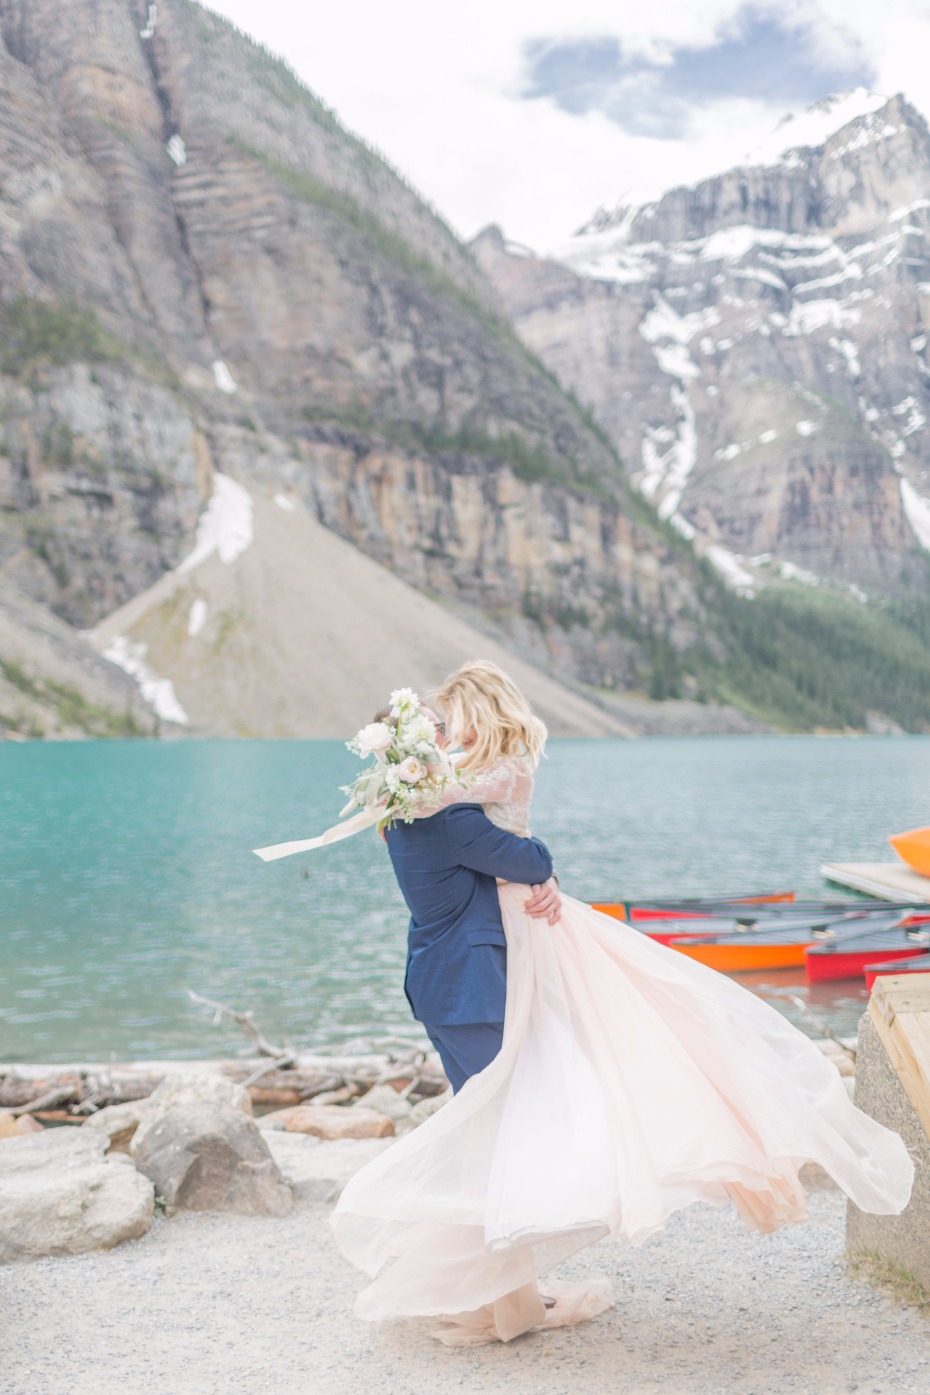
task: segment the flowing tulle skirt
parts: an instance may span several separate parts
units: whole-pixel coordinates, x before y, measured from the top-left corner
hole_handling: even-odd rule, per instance
[[[906,1207],[914,1168],[901,1138],[855,1108],[836,1069],[812,1042],[763,1001],[723,976],[566,896],[556,926],[525,916],[527,888],[505,883],[499,889],[508,947],[508,985],[503,1047],[497,1058],[436,1114],[361,1170],[344,1190],[331,1220],[338,1244],[350,1260],[375,1278],[357,1300],[358,1315],[372,1320],[409,1315],[444,1315],[451,1325],[437,1336],[452,1345],[510,1338],[535,1326],[557,1326],[591,1317],[611,1303],[607,1285],[570,1286],[546,1280],[547,1308],[536,1281],[577,1250],[608,1234],[640,1244],[677,1210],[696,1201],[735,1205],[748,1227],[766,1232],[807,1215],[799,1170],[807,1160],[820,1164],[862,1210],[893,1215]]]

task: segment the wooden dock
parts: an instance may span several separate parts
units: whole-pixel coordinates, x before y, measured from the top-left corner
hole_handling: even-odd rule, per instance
[[[829,882],[882,899],[899,903],[930,904],[930,878],[921,875],[902,863],[824,863],[820,869],[822,877]]]

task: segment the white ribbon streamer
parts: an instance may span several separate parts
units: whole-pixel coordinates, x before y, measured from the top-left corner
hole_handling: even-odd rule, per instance
[[[386,812],[383,804],[364,809],[344,822],[329,828],[321,835],[313,839],[292,841],[253,850],[255,854],[265,862],[272,861],[302,852],[316,849],[342,840],[375,825],[384,818]]]

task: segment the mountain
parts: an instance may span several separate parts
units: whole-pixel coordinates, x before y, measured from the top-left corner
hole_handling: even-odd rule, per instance
[[[648,649],[599,621],[626,595],[661,625],[696,607],[694,569],[634,503],[617,457],[519,341],[474,259],[439,218],[375,153],[351,136],[286,68],[227,24],[188,0],[105,0],[63,8],[49,0],[0,0],[0,332],[0,574],[7,585],[78,630],[92,629],[178,566],[189,552],[218,478],[230,479],[257,500],[282,491],[303,511],[472,625],[463,658],[489,629],[564,680],[625,685],[650,663]],[[212,682],[210,666],[197,663],[176,678],[178,706],[213,713],[207,729],[235,728],[236,716],[188,688]],[[281,586],[327,586],[308,534],[298,577],[281,575]],[[119,653],[140,678],[139,639],[128,633]],[[399,682],[414,655],[399,640],[393,668]],[[351,673],[354,637],[346,630],[337,647]],[[292,731],[314,732],[315,716],[305,707]],[[449,666],[448,645],[435,655],[435,679]],[[177,647],[195,643],[178,617]],[[599,627],[573,627],[581,612]],[[148,659],[148,691],[160,679]],[[230,611],[224,635],[241,623]]]
[[[0,0],[0,613],[0,727],[30,735],[123,732],[329,735],[366,716],[388,682],[434,682],[461,659],[486,651],[515,666],[556,732],[758,729],[759,722],[803,727],[930,726],[930,673],[897,616],[814,614],[788,593],[761,626],[759,607],[726,587],[688,540],[635,491],[610,435],[515,332],[494,278],[378,154],[350,135],[285,66],[192,0],[95,0],[65,7],[48,0]],[[810,657],[837,652],[829,680],[810,682]],[[596,285],[555,264],[552,273],[582,287]],[[844,665],[851,632],[858,653],[855,674]]]
[[[525,341],[594,414],[624,458],[639,490],[735,587],[751,592],[780,575],[810,587],[827,584],[855,596],[905,598],[928,591],[923,550],[930,550],[930,139],[925,121],[901,95],[888,100],[860,90],[834,97],[782,125],[742,166],[646,204],[599,212],[567,245],[545,259],[508,244],[498,229],[486,230],[473,247]]]

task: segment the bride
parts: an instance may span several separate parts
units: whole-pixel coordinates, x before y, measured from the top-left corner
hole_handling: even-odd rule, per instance
[[[719,1206],[732,1203],[748,1227],[767,1232],[807,1216],[799,1169],[809,1160],[822,1166],[861,1210],[889,1214],[901,1212],[910,1195],[914,1169],[902,1140],[853,1106],[838,1072],[813,1043],[758,997],[717,973],[563,894],[559,919],[532,918],[526,909],[528,887],[502,883],[498,887],[507,953],[505,1018],[500,1052],[438,1112],[363,1168],[346,1187],[331,1218],[336,1241],[347,1257],[374,1278],[357,1302],[357,1313],[368,1320],[425,1314],[447,1319],[439,1340],[455,1345],[510,1339],[527,1330],[579,1322],[610,1306],[607,1284],[569,1285],[547,1276],[542,1297],[537,1281],[575,1252],[607,1235],[639,1245],[676,1211],[698,1200]],[[492,664],[464,665],[437,693],[435,703],[469,784],[449,786],[441,802],[483,803],[486,815],[503,829],[529,837],[533,774],[546,733],[513,683]]]

